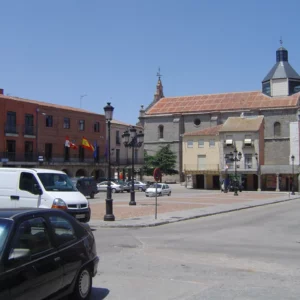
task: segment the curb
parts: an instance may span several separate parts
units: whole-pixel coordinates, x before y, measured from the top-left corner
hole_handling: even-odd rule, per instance
[[[250,205],[243,207],[234,208],[210,213],[205,213],[188,217],[181,217],[173,220],[169,220],[159,221],[153,223],[137,224],[122,224],[108,225],[110,222],[105,223],[101,224],[90,224],[91,229],[92,228],[138,228],[153,227],[165,225],[178,222],[190,220],[205,217],[222,214],[227,213],[244,210],[258,207],[271,205],[300,199],[300,197],[297,197],[293,198],[286,199],[280,200],[278,200],[266,203]],[[129,221],[132,219],[127,219],[125,220],[121,220],[124,221]]]

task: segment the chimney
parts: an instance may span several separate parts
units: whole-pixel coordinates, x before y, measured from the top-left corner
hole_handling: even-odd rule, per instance
[[[0,95],[3,95],[4,93],[4,89],[1,89],[0,87]]]

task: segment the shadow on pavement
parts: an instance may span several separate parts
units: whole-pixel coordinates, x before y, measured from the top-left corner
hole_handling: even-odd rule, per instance
[[[100,300],[105,299],[108,295],[110,291],[108,289],[104,288],[93,287],[92,290],[90,298],[90,300]]]

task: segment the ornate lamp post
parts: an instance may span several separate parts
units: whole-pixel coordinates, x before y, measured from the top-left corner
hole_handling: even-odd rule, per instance
[[[231,161],[235,163],[235,176],[234,191],[234,195],[237,196],[238,196],[238,192],[236,191],[238,191],[237,178],[237,161],[240,161],[242,157],[242,153],[237,151],[236,147],[233,152],[234,153],[230,152],[229,157]]]
[[[132,160],[131,183],[130,200],[129,205],[136,205],[135,199],[134,178],[134,162],[135,156],[134,158],[135,149],[141,147],[143,143],[144,135],[141,131],[138,134],[136,128],[132,127],[130,129],[126,131],[122,134],[122,138],[124,146],[127,147],[132,148]]]
[[[295,158],[293,154],[291,157],[292,163],[292,193],[290,194],[295,195],[294,186],[294,162]]]
[[[108,183],[107,187],[106,208],[106,213],[104,217],[104,221],[115,221],[115,217],[113,214],[113,203],[111,187],[111,153],[110,144],[111,132],[110,134],[111,121],[113,117],[113,113],[114,107],[111,106],[110,102],[108,102],[106,106],[104,108],[106,121],[108,126],[108,149],[107,153],[108,157]]]

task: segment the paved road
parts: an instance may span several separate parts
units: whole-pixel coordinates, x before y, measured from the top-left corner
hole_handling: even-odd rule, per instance
[[[111,300],[120,299],[141,300],[154,299],[158,300],[179,299],[193,300],[198,299],[260,299],[265,300],[300,299],[300,202],[294,201],[219,215],[157,227],[124,229],[120,228],[97,228],[94,232],[97,242],[98,251],[101,256],[99,267],[99,273],[94,281],[92,300],[106,299]]]

